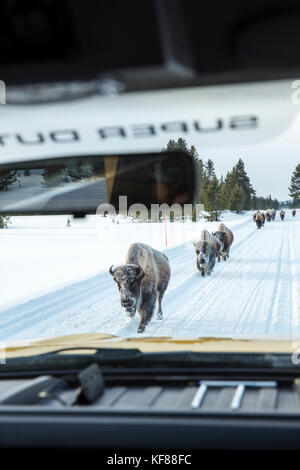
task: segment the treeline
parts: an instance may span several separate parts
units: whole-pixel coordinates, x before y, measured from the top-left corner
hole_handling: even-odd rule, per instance
[[[42,175],[42,180],[41,184],[46,187],[58,187],[70,183],[81,181],[89,178],[94,176],[94,170],[92,165],[88,163],[82,163],[81,161],[72,163],[69,167],[62,165],[55,167],[49,167],[44,169]]]
[[[67,168],[64,164],[46,168],[41,172],[41,185],[45,187],[57,187],[65,185],[65,184],[80,181],[92,177],[94,174],[94,169],[90,163],[75,162]],[[18,170],[0,170],[0,191],[8,191],[10,186],[16,183],[21,184],[21,180],[19,178],[24,175],[26,177],[31,175],[31,171],[27,169],[22,169]]]
[[[300,162],[296,167],[292,175],[289,188],[289,194],[292,199],[291,207],[298,208],[300,208]]]
[[[170,140],[167,146],[163,151],[180,151],[187,152],[192,155],[195,160],[197,166],[199,186],[199,191],[197,199],[197,204],[204,204],[205,211],[209,212],[211,219],[217,220],[221,212],[227,210],[238,213],[250,210],[264,209],[273,208],[277,209],[279,205],[278,200],[271,197],[257,197],[254,189],[247,174],[243,160],[240,158],[234,166],[231,171],[228,171],[225,177],[218,178],[215,171],[214,163],[210,158],[205,162],[199,156],[194,146],[189,147],[184,139],[180,138],[176,141]]]

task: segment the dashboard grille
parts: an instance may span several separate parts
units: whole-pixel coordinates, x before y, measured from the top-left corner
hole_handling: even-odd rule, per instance
[[[297,381],[283,384],[272,381],[239,382],[235,381],[202,381],[200,382],[190,382],[183,385],[160,385],[146,386],[140,385],[124,386],[120,385],[106,386],[101,396],[88,407],[100,411],[148,412],[159,413],[163,412],[197,414],[220,413],[240,414],[245,413],[300,413],[300,406],[298,385]],[[9,405],[35,405],[42,408],[73,409],[83,408],[80,404],[71,405],[78,390],[72,386],[56,391],[55,395],[43,399],[43,392],[55,378],[44,376],[37,379],[23,380],[1,380],[0,385],[0,410]]]

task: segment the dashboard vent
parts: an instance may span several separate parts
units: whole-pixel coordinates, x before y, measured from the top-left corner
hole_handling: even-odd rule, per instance
[[[255,389],[262,392],[261,395],[265,398],[261,401],[265,404],[273,402],[277,394],[277,382],[273,381],[240,381],[242,382],[234,381],[200,381],[198,389],[191,403],[191,407],[195,409],[200,407],[209,390],[216,390],[221,389],[223,393],[220,400],[220,405],[227,402],[229,397],[231,398],[229,408],[234,411],[240,408],[247,389]],[[232,389],[234,389],[233,395],[232,393]]]

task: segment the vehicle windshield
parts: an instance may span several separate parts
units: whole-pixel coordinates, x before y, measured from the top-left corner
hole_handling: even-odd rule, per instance
[[[298,138],[300,125],[299,106],[292,80],[257,83],[129,93],[110,97],[95,96],[59,104],[1,105],[0,162],[6,163],[61,156],[143,152],[180,151],[190,153],[196,163],[198,178],[197,198],[191,212],[160,211],[158,218],[135,211],[119,214],[90,214],[83,218],[75,218],[70,214],[41,215],[36,211],[22,215],[6,213],[0,217],[1,264],[0,343],[21,344],[53,337],[58,344],[59,338],[74,334],[74,345],[78,345],[79,334],[96,334],[112,335],[112,340],[134,338],[161,338],[156,350],[164,350],[164,338],[186,341],[205,339],[250,340],[296,340],[300,335],[300,156]],[[38,191],[51,187],[51,176],[40,169],[27,170],[20,167],[18,171],[0,172],[0,200],[10,201],[10,195],[18,195],[25,186],[33,182]],[[80,175],[81,180],[90,178],[88,163]],[[232,350],[232,342],[227,341],[227,351]]]

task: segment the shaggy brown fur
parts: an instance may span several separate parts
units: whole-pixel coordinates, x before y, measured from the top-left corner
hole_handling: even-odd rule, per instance
[[[255,221],[258,229],[260,229],[263,223],[263,219],[262,214],[258,211],[256,215]]]
[[[221,247],[219,240],[215,236],[211,234],[205,229],[200,232],[200,236],[198,241],[194,242],[195,251],[197,258],[196,265],[202,276],[205,276],[205,274],[210,275],[213,270],[215,263],[216,256],[219,256],[219,254]]]
[[[230,249],[232,244],[234,240],[234,237],[232,232],[224,223],[220,223],[218,227],[216,232],[213,232],[213,235],[219,240],[221,247],[220,254],[218,258],[218,261],[220,261],[220,256],[222,256],[223,261],[226,261],[229,256]]]
[[[125,307],[127,314],[132,318],[135,314],[137,309],[140,316],[140,322],[137,332],[142,333],[153,316],[156,301],[158,298],[158,305],[157,318],[162,320],[162,315],[161,302],[168,285],[170,277],[170,267],[168,259],[166,255],[154,249],[148,245],[140,243],[133,243],[129,248],[126,259],[126,264],[118,267],[114,270],[110,269],[110,272],[117,283],[120,293],[121,304]]]

